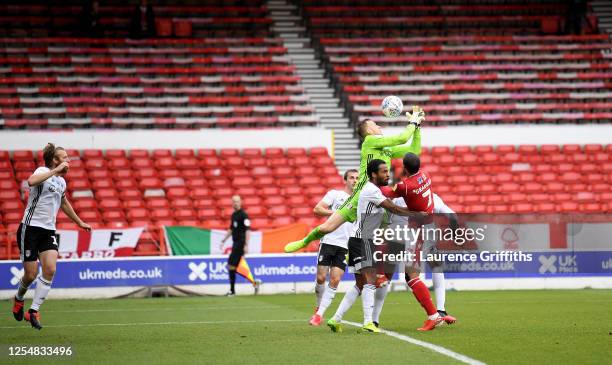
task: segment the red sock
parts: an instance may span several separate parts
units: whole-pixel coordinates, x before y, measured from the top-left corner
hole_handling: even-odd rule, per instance
[[[417,277],[409,281],[408,284],[417,300],[425,310],[428,316],[436,313],[437,311],[432,301],[431,296],[428,289],[424,283]]]

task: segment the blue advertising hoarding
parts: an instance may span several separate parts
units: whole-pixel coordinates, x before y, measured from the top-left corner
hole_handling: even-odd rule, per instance
[[[226,266],[227,256],[176,256],[173,257],[135,258],[89,259],[59,260],[53,283],[53,288],[83,288],[133,286],[185,285],[226,284],[229,278]],[[302,255],[255,255],[247,257],[248,263],[255,278],[267,283],[313,282],[316,274],[316,254],[304,254]],[[22,264],[18,261],[0,261],[0,290],[14,288],[22,274]],[[239,277],[237,282],[248,282],[244,279]]]
[[[228,280],[228,274],[226,266],[227,256],[176,256],[170,257],[91,259],[59,260],[53,284],[54,288],[82,288],[138,286],[226,284]],[[559,251],[547,251],[545,252],[532,252],[533,260],[526,262],[517,262],[509,266],[494,266],[484,267],[478,262],[470,262],[461,270],[447,273],[449,278],[541,277],[612,276],[612,251],[595,251],[581,252]],[[296,255],[253,255],[246,258],[255,278],[267,283],[313,282],[316,274],[316,254],[300,254]],[[18,261],[0,261],[0,290],[14,289],[22,274],[22,264]],[[343,280],[352,280],[352,275],[346,272]],[[247,282],[242,277],[237,282]]]

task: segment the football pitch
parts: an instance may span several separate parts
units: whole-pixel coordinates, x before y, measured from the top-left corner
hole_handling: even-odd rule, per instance
[[[465,362],[494,364],[517,363],[610,363],[612,356],[612,290],[551,290],[547,291],[506,291],[448,292],[447,297],[448,311],[458,318],[458,323],[424,333],[415,330],[424,320],[423,311],[411,294],[406,292],[389,293],[381,318],[381,327],[391,332],[378,334],[360,333],[359,328],[344,324],[344,333],[332,333],[326,326],[310,327],[307,322],[313,310],[314,295],[282,295],[260,296],[89,300],[47,300],[42,312],[43,331],[32,330],[27,322],[16,322],[12,317],[8,300],[0,302],[5,311],[0,320],[1,363],[31,363],[33,357],[9,358],[7,345],[70,345],[74,352],[72,358],[50,357],[44,361],[75,363],[188,364],[195,363],[218,364],[312,364],[405,363],[410,362],[442,364],[461,362],[448,354],[465,356]],[[354,322],[361,322],[361,300],[358,300],[345,319]],[[343,295],[339,293],[325,317],[331,316]]]

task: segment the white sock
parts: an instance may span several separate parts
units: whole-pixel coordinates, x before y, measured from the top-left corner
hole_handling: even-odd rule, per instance
[[[38,311],[40,307],[43,303],[47,296],[51,287],[52,282],[45,279],[40,275],[37,280],[34,297],[32,304],[30,308],[34,310]]]
[[[322,318],[326,310],[331,304],[336,294],[336,288],[333,288],[329,286],[327,286],[324,293],[321,301],[320,302],[317,312]]]
[[[388,284],[384,286],[376,289],[375,293],[374,308],[372,318],[373,322],[375,322],[379,323],[379,319],[384,303],[386,297],[390,286]]]
[[[374,306],[374,300],[376,288],[373,284],[365,284],[362,291],[362,301],[363,309],[364,325],[368,324],[368,323],[372,322],[372,317]]]
[[[436,312],[436,313],[429,316],[428,317],[429,320],[434,320],[438,318],[440,316],[438,312]]]
[[[318,308],[320,305],[323,295],[325,291],[325,284],[320,284],[316,283],[315,289],[316,299],[316,307]]]
[[[437,310],[445,311],[445,280],[444,273],[437,273],[432,273],[432,278],[435,295],[436,304]]]
[[[341,322],[344,315],[352,306],[361,293],[356,285],[348,289],[343,298],[336,312],[332,318],[337,322]]]
[[[28,289],[28,286],[25,286],[23,283],[23,279],[20,279],[18,286],[17,292],[15,296],[16,299],[20,301],[23,301],[25,295]]]

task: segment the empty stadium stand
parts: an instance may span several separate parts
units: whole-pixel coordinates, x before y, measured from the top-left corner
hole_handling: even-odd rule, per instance
[[[281,41],[270,32],[265,6],[260,2],[237,2],[240,6],[210,0],[205,5],[155,6],[156,13],[167,17],[182,16],[204,27],[199,38],[173,38],[130,39],[121,31],[122,17],[132,5],[102,6],[102,13],[109,17],[109,34],[115,38],[84,38],[66,24],[66,33],[62,37],[33,31],[39,28],[59,31],[63,28],[54,23],[37,23],[38,15],[43,18],[48,5],[40,4],[0,5],[0,12],[5,11],[6,17],[0,17],[0,28],[6,32],[0,40],[0,128],[232,128],[310,126],[317,125],[319,121]],[[67,8],[61,17],[51,17],[52,21],[66,17],[73,19],[78,5],[60,5]],[[25,35],[20,37],[13,35],[19,30]]]
[[[551,213],[576,212],[587,213],[612,212],[612,194],[609,189],[612,178],[612,145],[567,145],[532,145],[468,146],[423,148],[421,159],[423,168],[431,174],[433,183],[433,191],[440,195],[446,203],[458,212],[467,213]],[[396,175],[402,176],[402,160],[394,160],[393,164]]]
[[[226,0],[182,1],[150,1],[154,17],[155,36],[202,37],[257,37],[269,35],[269,26],[271,21],[267,16],[267,10],[263,0],[242,1],[238,0]],[[0,35],[14,37],[57,37],[81,35],[92,36],[92,30],[85,21],[89,15],[88,1],[74,0],[53,1],[30,0],[26,1],[3,1],[0,5]],[[136,8],[141,2],[137,0],[120,1],[116,0],[100,1],[95,17],[98,23],[94,34],[101,37],[123,38],[132,36],[132,24]]]
[[[535,3],[517,0],[503,2],[481,1],[477,5],[463,1],[451,1],[433,5],[426,2],[413,2],[400,6],[391,1],[382,1],[372,5],[365,1],[355,2],[307,0],[303,2],[302,10],[312,34],[317,39],[321,53],[353,120],[370,117],[384,124],[404,123],[403,118],[389,119],[379,115],[380,102],[386,95],[397,94],[407,104],[423,104],[428,113],[428,122],[435,125],[501,123],[608,123],[612,117],[612,82],[608,50],[612,47],[608,34],[556,35],[564,29],[565,3],[551,1]],[[551,21],[557,25],[552,30],[547,27]]]
[[[263,151],[259,149],[239,149],[168,150],[99,150],[67,151],[71,157],[70,171],[66,178],[69,190],[68,195],[73,206],[82,219],[95,227],[159,226],[181,224],[225,229],[231,212],[231,196],[237,194],[243,196],[243,204],[250,215],[254,229],[265,229],[286,225],[299,221],[314,226],[322,220],[313,216],[312,208],[330,188],[343,186],[343,182],[325,148],[312,148],[308,151],[301,148],[268,148]],[[28,190],[25,180],[41,162],[41,156],[28,151],[0,151],[0,172],[2,188],[0,195],[0,226],[13,235],[22,218]],[[58,228],[76,228],[66,215],[61,212],[58,216]]]

